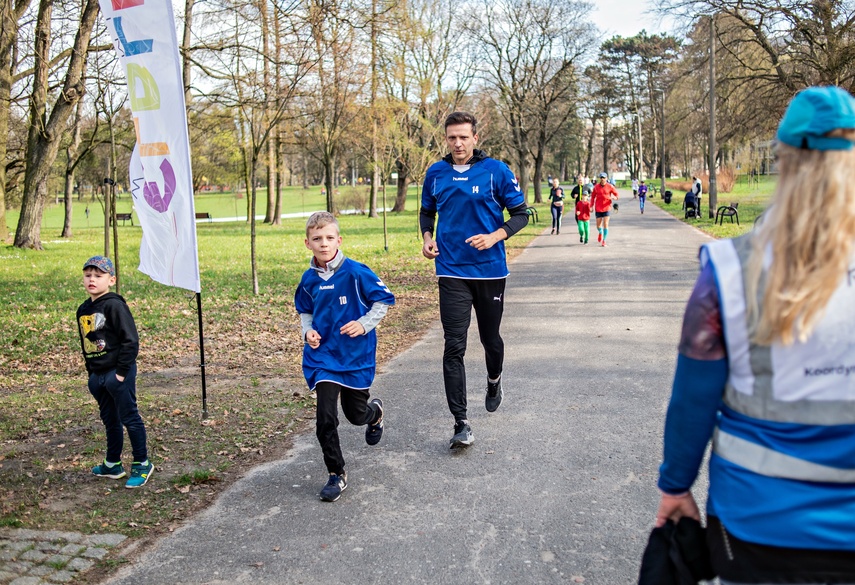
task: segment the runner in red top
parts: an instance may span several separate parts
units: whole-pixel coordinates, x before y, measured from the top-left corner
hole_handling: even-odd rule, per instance
[[[598,236],[598,240],[604,248],[605,246],[608,233],[609,217],[612,206],[612,202],[617,200],[619,196],[616,188],[607,182],[608,176],[605,172],[599,174],[599,183],[593,187],[592,203],[594,207]]]

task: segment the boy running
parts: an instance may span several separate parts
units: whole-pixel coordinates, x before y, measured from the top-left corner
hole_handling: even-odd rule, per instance
[[[643,215],[645,206],[647,191],[648,193],[648,188],[644,180],[641,180],[638,190],[638,194],[640,211]]]
[[[369,401],[369,390],[375,376],[377,339],[375,328],[396,300],[386,286],[367,266],[345,257],[339,249],[342,241],[337,220],[329,212],[316,212],[307,220],[305,245],[313,254],[309,269],[305,272],[295,294],[295,306],[301,318],[303,341],[303,371],[309,388],[317,393],[316,433],[330,477],[319,493],[321,500],[331,502],[337,501],[348,484],[344,461],[337,432],[339,395],[345,417],[356,426],[367,425],[365,437],[367,445],[376,445],[382,437],[384,412],[380,398]]]
[[[580,243],[587,244],[589,235],[589,223],[591,212],[591,204],[589,200],[589,194],[586,188],[583,192],[581,200],[576,203],[575,212],[580,239]]]

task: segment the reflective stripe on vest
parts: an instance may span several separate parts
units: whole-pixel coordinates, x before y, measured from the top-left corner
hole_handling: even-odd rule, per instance
[[[855,469],[842,469],[819,464],[784,454],[717,429],[713,438],[713,450],[719,456],[735,464],[765,476],[807,481],[834,483],[855,483]]]

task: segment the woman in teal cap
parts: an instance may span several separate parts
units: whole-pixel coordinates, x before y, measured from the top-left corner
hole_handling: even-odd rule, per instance
[[[685,516],[701,519],[691,491],[708,443],[712,440],[707,503],[707,538],[713,564],[723,584],[774,583],[855,583],[855,190],[855,98],[837,87],[807,88],[793,98],[777,130],[779,179],[769,210],[755,230],[736,239],[715,241],[700,248],[701,270],[686,311],[670,403],[665,424],[664,453],[658,485],[662,493],[656,520],[657,527]]]

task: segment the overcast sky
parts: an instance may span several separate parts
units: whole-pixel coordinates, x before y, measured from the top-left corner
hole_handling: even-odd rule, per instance
[[[593,19],[597,26],[603,33],[601,40],[608,39],[615,35],[620,35],[624,37],[632,37],[644,29],[649,33],[669,32],[669,23],[659,23],[659,16],[645,13],[653,4],[648,0],[592,0],[595,7]]]

